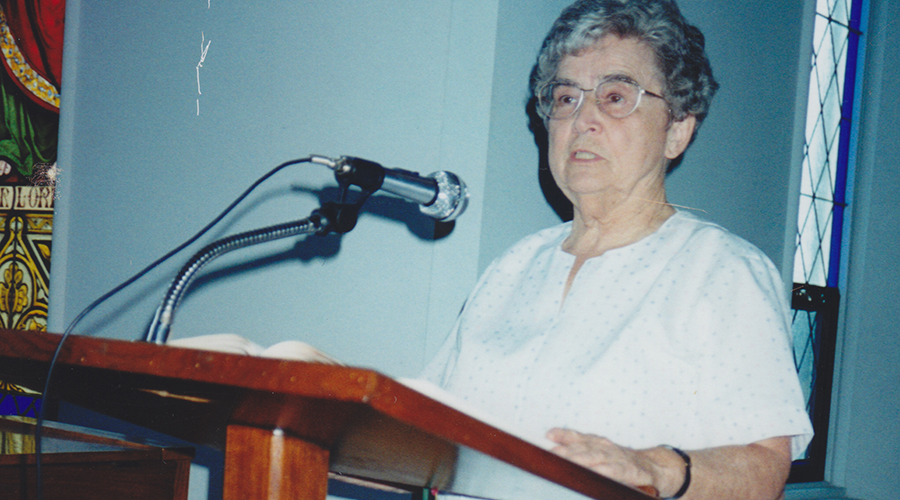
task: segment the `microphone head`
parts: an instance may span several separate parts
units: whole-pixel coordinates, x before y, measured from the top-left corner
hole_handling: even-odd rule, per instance
[[[455,174],[445,171],[439,171],[425,176],[434,179],[437,183],[437,193],[433,202],[427,205],[420,205],[420,211],[428,216],[441,221],[453,221],[467,209],[469,195],[465,183]]]

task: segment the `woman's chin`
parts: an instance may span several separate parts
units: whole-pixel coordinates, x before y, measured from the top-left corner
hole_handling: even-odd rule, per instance
[[[593,178],[579,178],[575,179],[570,179],[565,186],[561,186],[561,190],[572,202],[577,204],[577,199],[588,196],[600,196],[605,192],[609,191],[610,187],[608,183],[605,183]]]

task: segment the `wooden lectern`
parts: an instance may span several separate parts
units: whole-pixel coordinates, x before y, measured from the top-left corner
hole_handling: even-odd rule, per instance
[[[228,500],[265,499],[326,499],[328,471],[390,484],[430,487],[446,487],[452,478],[456,446],[463,445],[597,500],[647,500],[653,497],[599,475],[431,399],[379,373],[366,369],[271,359],[73,335],[66,340],[51,381],[50,396],[116,418],[198,444],[211,445],[225,450],[224,497]],[[0,378],[29,388],[43,388],[49,363],[61,335],[0,329]]]

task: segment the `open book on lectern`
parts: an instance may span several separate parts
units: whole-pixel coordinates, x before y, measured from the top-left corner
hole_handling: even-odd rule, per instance
[[[344,365],[339,360],[304,342],[295,340],[279,342],[268,347],[264,347],[239,335],[227,333],[223,333],[169,340],[166,345],[174,347],[223,352],[234,354],[325,364]],[[463,399],[426,380],[410,378],[397,378],[396,381],[432,399],[536,446],[548,450],[557,444],[545,438],[535,439],[512,427],[507,423],[483,410],[475,407]]]
[[[166,341],[167,346],[221,352],[236,354],[308,362],[342,365],[339,361],[303,341],[291,340],[276,343],[269,347],[264,347],[237,334],[221,333],[170,340]]]

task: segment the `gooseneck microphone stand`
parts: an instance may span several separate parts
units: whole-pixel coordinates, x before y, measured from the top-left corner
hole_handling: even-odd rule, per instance
[[[324,165],[332,169],[341,190],[339,203],[326,203],[305,219],[238,234],[216,241],[205,247],[188,261],[171,284],[148,329],[142,340],[159,344],[166,343],[175,312],[188,287],[201,268],[218,256],[231,251],[269,241],[298,235],[311,234],[325,235],[331,232],[343,234],[352,230],[356,223],[361,206],[372,193],[380,189],[419,203],[421,212],[438,220],[452,221],[465,210],[468,200],[468,195],[465,185],[456,175],[449,172],[437,172],[422,178],[417,173],[396,169],[386,169],[377,163],[353,157],[342,157],[336,160],[314,155],[309,158],[310,162]],[[360,188],[357,199],[351,203],[346,201],[351,184]]]
[[[142,340],[159,344],[166,343],[176,310],[191,283],[201,269],[215,258],[231,251],[266,242],[293,236],[314,234],[324,236],[332,232],[342,234],[350,231],[355,227],[359,211],[362,205],[373,191],[364,189],[352,203],[345,202],[350,182],[344,182],[339,178],[341,193],[341,203],[327,202],[312,212],[308,218],[275,225],[230,236],[216,241],[206,246],[189,259],[176,276],[156,312],[149,328]]]

